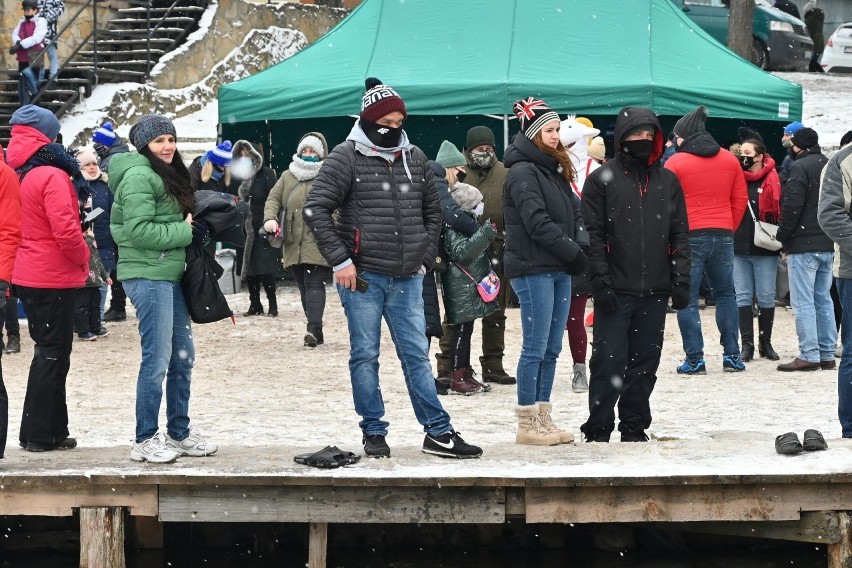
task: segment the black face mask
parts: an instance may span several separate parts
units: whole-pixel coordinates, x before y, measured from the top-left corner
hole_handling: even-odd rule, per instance
[[[361,128],[369,140],[379,148],[394,148],[398,147],[402,133],[402,127],[395,128],[378,124],[365,119],[361,117],[360,122]]]
[[[34,18],[34,15],[24,15],[25,20],[30,21]]]
[[[631,140],[621,142],[621,148],[623,153],[636,159],[644,163],[649,159],[654,148],[654,140]]]
[[[789,155],[791,159],[795,160],[798,156],[798,152],[795,150],[793,146],[792,146],[787,149],[788,155]]]
[[[466,172],[460,171],[456,171],[456,178],[459,183],[462,183],[466,177]]]
[[[755,163],[755,156],[740,156],[741,166],[743,170],[749,170]]]

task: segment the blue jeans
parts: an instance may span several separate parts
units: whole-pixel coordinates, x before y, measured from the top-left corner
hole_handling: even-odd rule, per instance
[[[358,275],[368,282],[368,289],[363,293],[336,285],[347,319],[350,338],[350,356],[349,367],[356,413],[362,418],[359,425],[365,435],[387,435],[389,422],[382,420],[385,413],[384,404],[379,382],[379,361],[382,318],[386,322],[400,362],[411,402],[417,419],[427,433],[438,436],[452,430],[449,416],[438,399],[428,354],[428,340],[425,334],[425,319],[422,295],[423,275],[394,276],[361,270]]]
[[[29,104],[31,100],[38,91],[38,82],[36,78],[35,73],[31,67],[25,67],[20,72],[20,77],[18,83],[18,91],[19,101],[22,106]]]
[[[837,332],[830,292],[832,282],[833,252],[808,252],[787,254],[791,305],[795,314],[796,330],[799,341],[799,358],[807,362],[833,361],[836,347]]]
[[[511,285],[519,299],[522,327],[522,347],[517,369],[517,390],[518,404],[524,406],[532,405],[538,402],[549,402],[555,375],[556,361],[560,353],[571,301],[571,277],[563,272],[549,272],[511,278]]]
[[[45,81],[51,78],[55,78],[58,73],[58,69],[59,65],[56,44],[55,42],[49,45],[46,51],[46,56],[49,61],[49,76],[46,68],[42,61],[42,67],[40,75],[40,80]]]
[[[843,308],[841,326],[841,340],[843,351],[838,374],[838,414],[844,438],[852,438],[852,279],[839,278],[836,280],[838,294]]]
[[[724,355],[739,355],[738,336],[739,328],[737,307],[734,290],[733,267],[733,237],[716,235],[692,235],[690,239],[691,261],[691,299],[688,307],[676,313],[687,361],[695,362],[704,358],[704,344],[698,307],[699,288],[702,276],[706,273],[716,304],[715,310],[716,322]]]
[[[775,307],[775,299],[776,279],[778,267],[778,256],[738,255],[734,257],[734,282],[736,293],[736,303],[738,307],[751,307],[755,296],[757,297],[758,307],[766,309]]]
[[[142,347],[142,358],[137,381],[136,406],[136,441],[141,442],[154,436],[158,429],[158,418],[163,390],[162,383],[166,378],[167,433],[174,439],[181,440],[189,435],[189,419],[188,414],[191,376],[195,355],[190,319],[180,282],[131,279],[123,282],[124,288],[136,311]]]

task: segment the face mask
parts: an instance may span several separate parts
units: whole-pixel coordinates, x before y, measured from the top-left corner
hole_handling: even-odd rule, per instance
[[[457,170],[456,173],[456,178],[459,183],[463,182],[466,177],[466,172]]]
[[[473,210],[472,212],[477,216],[479,216],[483,215],[484,211],[484,203],[480,202]]]
[[[250,178],[254,173],[254,169],[251,158],[247,157],[241,157],[235,159],[231,164],[231,174],[237,179],[245,180]]]
[[[481,168],[487,168],[491,166],[496,156],[493,151],[487,150],[489,151],[470,152],[470,157],[474,164]]]
[[[631,140],[629,141],[623,141],[621,145],[624,153],[643,162],[647,162],[654,148],[654,140]]]
[[[743,170],[749,170],[755,163],[755,156],[740,156],[741,165]]]
[[[792,142],[791,138],[786,138],[782,139],[782,144],[784,148],[789,148],[792,146]]]
[[[25,15],[24,18],[28,21],[32,20],[34,16],[32,15]]]
[[[218,167],[214,165],[212,171],[211,178],[216,182],[220,181],[224,174],[224,170],[223,169],[219,169]]]
[[[794,148],[792,145],[788,147],[787,152],[790,158],[794,160],[798,157],[798,153]]]
[[[107,153],[108,149],[107,147],[102,144],[98,143],[94,143],[93,148],[98,156],[102,158]]]
[[[360,124],[362,129],[369,140],[379,148],[394,148],[398,147],[402,133],[402,127],[394,128],[378,124],[365,119],[361,117]]]
[[[320,157],[315,155],[305,156],[304,155],[300,157],[303,161],[308,162],[315,163],[320,161]]]

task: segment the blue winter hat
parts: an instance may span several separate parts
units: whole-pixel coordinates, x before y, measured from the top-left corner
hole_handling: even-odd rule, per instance
[[[9,122],[10,126],[18,124],[32,127],[42,133],[52,141],[57,137],[61,129],[60,122],[52,112],[44,108],[32,104],[28,104],[21,107],[14,112]]]
[[[784,128],[784,135],[791,136],[799,130],[805,126],[802,123],[797,121],[793,121]]]
[[[93,138],[92,137],[93,142],[108,147],[112,146],[116,141],[117,137],[113,129],[114,129],[112,123],[106,122],[94,131]]]
[[[224,168],[229,165],[232,159],[232,143],[228,140],[225,141],[206,153],[207,160],[214,164]]]

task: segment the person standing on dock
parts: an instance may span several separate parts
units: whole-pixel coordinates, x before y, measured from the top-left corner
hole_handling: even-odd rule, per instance
[[[303,208],[303,218],[314,233],[321,253],[331,267],[348,322],[350,338],[350,373],[356,412],[360,415],[365,453],[371,457],[390,457],[390,448],[386,441],[388,429],[378,375],[382,318],[386,321],[400,361],[415,415],[426,432],[422,452],[449,458],[478,458],[482,449],[466,443],[452,427],[449,416],[438,399],[429,358],[422,291],[424,275],[435,266],[442,221],[442,211],[432,174],[423,151],[410,143],[403,126],[407,115],[405,104],[396,91],[374,78],[366,79],[361,114],[346,140],[333,149],[317,176]]]

